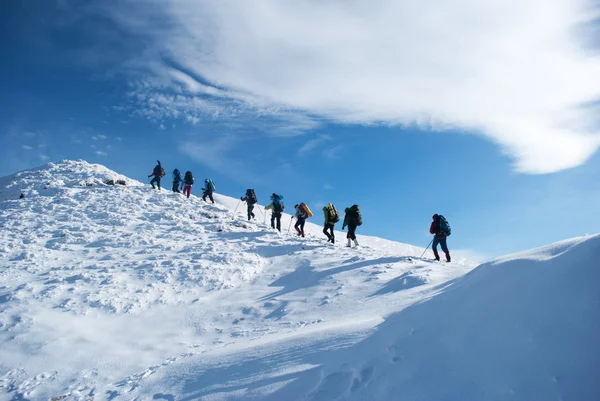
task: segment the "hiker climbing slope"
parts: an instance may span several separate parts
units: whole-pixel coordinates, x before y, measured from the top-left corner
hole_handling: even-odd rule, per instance
[[[214,183],[210,178],[206,178],[204,184],[205,182],[205,188],[203,188],[203,199],[206,203],[207,196],[214,205],[214,203],[213,192],[217,189]]]
[[[153,189],[157,189],[156,188],[153,183],[156,183],[158,187],[159,191],[161,189],[160,180],[166,175],[165,171],[162,166],[160,160],[156,160],[158,164],[154,167],[153,173],[147,176],[150,177],[155,177],[150,181],[150,185],[151,183]]]
[[[245,197],[240,198],[240,200],[247,203],[247,208],[248,220],[250,220],[255,217],[255,214],[253,213],[254,207],[258,200],[257,199],[254,189],[247,189],[246,192]]]
[[[172,173],[173,180],[172,191],[178,193],[180,193],[180,187],[183,180],[181,173],[178,169],[174,169]]]
[[[264,210],[272,210],[271,223],[271,228],[277,228],[277,230],[281,232],[281,217],[284,210],[283,196],[273,193],[270,198],[272,202]]]
[[[295,217],[297,221],[294,227],[296,231],[299,236],[305,237],[304,228],[306,219],[312,216],[312,213],[308,207],[305,203],[301,203],[294,206],[295,210]]]
[[[335,224],[339,221],[339,214],[333,204],[329,203],[328,205],[323,207],[324,217],[324,227],[323,232],[328,238],[328,242],[335,243],[334,228]]]
[[[194,179],[193,175],[191,171],[187,171],[184,176],[183,181],[184,186],[183,189],[183,194],[187,196],[187,198],[189,198],[191,194],[192,187],[194,183]]]
[[[438,243],[441,247],[443,252],[445,253],[447,262],[451,262],[451,257],[447,245],[447,236],[451,235],[451,228],[446,218],[442,215],[434,214],[432,217],[433,220],[430,226],[430,233],[435,235],[432,244],[432,249],[434,254],[435,260],[439,261],[440,259],[437,249]]]
[[[355,204],[349,208],[345,208],[345,218],[343,224],[342,230],[344,230],[345,226],[348,226],[348,230],[347,237],[348,240],[347,247],[351,247],[352,240],[354,242],[355,246],[359,246],[356,237],[356,230],[358,226],[362,225],[362,215],[361,217],[359,206]]]

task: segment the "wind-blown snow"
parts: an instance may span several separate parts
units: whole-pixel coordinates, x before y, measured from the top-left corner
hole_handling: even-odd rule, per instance
[[[473,266],[465,260],[442,265],[419,258],[422,248],[359,235],[360,248],[350,249],[326,243],[319,225],[307,224],[307,239],[286,233],[290,215],[283,216],[284,233],[275,232],[264,224],[264,209],[258,206],[259,221],[245,222],[243,206],[233,213],[239,201],[217,194],[215,206],[166,191],[157,191],[99,166],[80,161],[65,161],[0,179],[0,320],[0,399],[88,400],[123,399],[211,400],[224,399],[318,400],[345,399],[523,399],[559,397],[576,400],[600,394],[591,380],[598,370],[598,351],[592,347],[598,333],[598,292],[592,290],[599,277],[591,256],[598,251],[599,237],[581,239],[527,255],[518,255],[484,265],[461,279]],[[125,180],[127,185],[104,185],[108,179]]]

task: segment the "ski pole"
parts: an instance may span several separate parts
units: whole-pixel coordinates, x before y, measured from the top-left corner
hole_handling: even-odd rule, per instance
[[[236,213],[239,206],[241,202],[241,201],[242,200],[238,201],[238,203],[234,211],[234,215]]]
[[[425,253],[428,249],[431,244],[432,244],[433,240],[433,237],[432,239],[425,249],[422,255],[421,254],[421,259]]]

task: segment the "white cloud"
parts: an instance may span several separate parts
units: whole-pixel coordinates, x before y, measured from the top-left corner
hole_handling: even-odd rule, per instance
[[[107,153],[103,151],[97,150],[99,151],[95,151],[94,153],[99,156],[107,156]]]
[[[326,135],[322,135],[315,138],[308,140],[304,145],[299,148],[297,152],[298,156],[303,156],[312,152],[320,147],[324,146],[326,142],[331,141],[331,137]]]
[[[33,148],[32,146],[26,145],[22,145],[22,148],[25,150],[32,150]]]
[[[154,48],[147,48],[128,65],[149,72],[145,81],[136,82],[131,100],[142,106],[140,114],[153,119],[184,118],[194,122],[204,116],[234,118],[249,109],[269,114],[316,116],[343,123],[415,125],[423,129],[459,129],[486,137],[500,145],[503,151],[514,159],[518,172],[546,173],[580,165],[600,147],[598,107],[583,107],[600,99],[600,57],[583,44],[594,42],[593,29],[586,29],[599,14],[591,0],[523,0],[515,3],[504,0],[473,1],[468,0],[416,2],[408,0],[297,2],[266,0],[258,2],[184,0],[139,2],[130,0],[107,10],[123,27],[150,38]]]

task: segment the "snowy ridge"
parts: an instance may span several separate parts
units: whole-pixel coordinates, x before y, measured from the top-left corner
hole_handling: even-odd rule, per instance
[[[168,191],[158,191],[100,166],[80,161],[65,161],[0,179],[2,194],[25,192],[24,200],[14,196],[0,203],[0,338],[0,393],[10,398],[43,399],[58,397],[65,399],[132,399],[152,388],[145,385],[150,377],[165,371],[166,367],[203,354],[203,362],[220,360],[222,356],[273,344],[302,344],[317,338],[332,338],[335,343],[350,345],[363,337],[387,315],[430,295],[438,285],[472,269],[469,263],[453,263],[451,269],[416,258],[423,249],[370,237],[358,236],[364,246],[355,250],[327,244],[319,225],[307,224],[308,239],[286,233],[290,215],[283,216],[284,233],[277,233],[260,221],[246,222],[242,204],[236,215],[232,214],[238,200],[216,194],[217,205],[207,204],[195,196],[189,199]],[[125,179],[128,185],[104,185],[105,179]]]
[[[45,196],[55,195],[57,189],[67,190],[74,187],[106,185],[110,179],[114,182],[121,181],[128,186],[140,186],[145,184],[117,173],[101,165],[88,163],[82,160],[64,160],[58,163],[50,163],[38,168],[17,173],[0,179],[0,200],[17,199],[21,193],[27,196],[47,195]]]
[[[467,260],[442,265],[419,258],[422,248],[359,235],[360,249],[327,244],[318,224],[307,224],[307,239],[288,234],[289,214],[282,219],[283,234],[269,229],[257,211],[258,221],[246,222],[242,204],[234,215],[238,200],[217,194],[215,206],[166,191],[158,191],[99,166],[80,161],[65,161],[0,179],[0,194],[17,193],[0,203],[0,399],[63,400],[253,400],[354,400],[558,399],[598,399],[598,386],[591,380],[600,360],[595,344],[598,332],[598,270],[594,258],[599,252],[600,236],[577,239],[524,254],[493,261],[474,270]],[[127,185],[104,185],[106,179],[126,179]],[[586,277],[581,283],[572,277]]]

